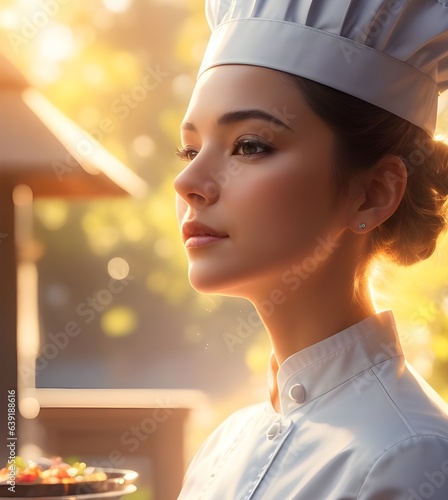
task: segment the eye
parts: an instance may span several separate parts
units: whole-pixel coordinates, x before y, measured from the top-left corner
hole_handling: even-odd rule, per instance
[[[248,157],[265,153],[269,153],[274,149],[270,146],[260,141],[253,139],[244,139],[238,141],[234,143],[234,148],[232,152],[233,155],[239,155],[244,157]]]
[[[198,153],[199,152],[195,150],[190,148],[177,148],[175,152],[175,155],[181,160],[190,162],[194,160]]]

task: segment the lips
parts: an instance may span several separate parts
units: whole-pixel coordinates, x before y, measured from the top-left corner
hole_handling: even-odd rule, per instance
[[[182,226],[182,235],[185,247],[188,248],[196,248],[212,244],[222,240],[228,237],[228,235],[196,221],[186,221]]]

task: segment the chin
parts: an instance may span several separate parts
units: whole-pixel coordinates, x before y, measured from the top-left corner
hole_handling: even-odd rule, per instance
[[[189,275],[189,281],[193,289],[200,293],[232,297],[244,298],[249,299],[250,293],[247,293],[246,287],[242,283],[241,276],[232,280],[229,274],[222,275],[207,273],[200,273],[190,270]]]
[[[190,284],[194,290],[200,293],[209,294],[224,294],[223,291],[222,283],[217,282],[209,277],[202,277],[192,276],[190,273],[189,280]]]

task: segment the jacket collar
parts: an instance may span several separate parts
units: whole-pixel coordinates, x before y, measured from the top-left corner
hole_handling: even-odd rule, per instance
[[[396,329],[394,317],[392,311],[384,311],[368,318],[326,339],[290,356],[280,367],[277,374],[277,385],[279,393],[281,412],[284,416],[292,411],[309,403],[319,397],[329,392],[350,379],[353,383],[353,390],[360,393],[372,377],[368,370],[372,367],[393,358],[403,355]]]

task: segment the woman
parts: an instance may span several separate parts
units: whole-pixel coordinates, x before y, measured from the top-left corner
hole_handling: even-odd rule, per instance
[[[189,279],[196,291],[248,298],[257,309],[272,343],[269,402],[236,411],[209,437],[190,466],[179,499],[349,500],[448,499],[448,409],[441,399],[404,361],[391,310],[375,313],[367,285],[369,264],[378,256],[386,256],[398,264],[409,265],[432,255],[438,235],[445,229],[448,188],[447,146],[433,141],[437,108],[437,94],[448,86],[448,3],[443,1],[244,1],[223,2],[212,0],[207,3],[207,13],[213,32],[181,130],[182,147],[177,154],[188,163],[174,183],[178,196],[178,215],[189,264]]]

